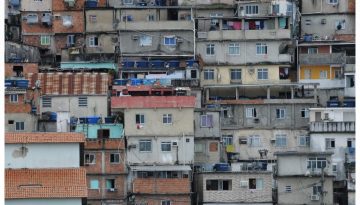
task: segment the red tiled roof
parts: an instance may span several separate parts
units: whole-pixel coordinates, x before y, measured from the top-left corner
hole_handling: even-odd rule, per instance
[[[83,133],[65,132],[61,133],[51,132],[23,132],[19,133],[13,132],[9,132],[11,133],[5,133],[5,143],[7,144],[28,143],[70,143],[85,142],[85,137]]]
[[[81,168],[74,169],[5,169],[5,198],[8,199],[41,198],[78,198],[87,197],[86,169]]]
[[[111,100],[111,107],[114,108],[171,108],[184,107],[188,107],[192,108],[195,107],[195,97],[193,96],[126,96],[122,97],[112,97]]]
[[[111,85],[111,76],[106,73],[74,73],[66,72],[68,73],[60,72],[53,73],[29,73],[25,75],[26,79],[29,80],[29,87],[34,87],[37,80],[41,81],[40,82],[41,93],[44,95],[88,95],[97,94],[106,95],[108,91],[108,86]]]

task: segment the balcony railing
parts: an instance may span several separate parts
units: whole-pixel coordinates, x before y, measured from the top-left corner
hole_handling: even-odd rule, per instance
[[[287,39],[291,37],[290,33],[290,29],[282,29],[274,30],[276,29],[272,29],[270,30],[228,30],[214,31],[202,32],[198,32],[198,36],[200,39],[215,40],[225,40],[244,39]]]
[[[355,58],[357,57],[353,56],[347,56],[346,59],[346,64],[355,64]]]
[[[311,122],[310,125],[310,131],[313,132],[355,132],[355,122]]]
[[[303,65],[315,65],[334,64],[341,64],[345,63],[346,59],[345,57],[345,53],[334,53],[330,54],[300,54],[299,57],[299,63]]]

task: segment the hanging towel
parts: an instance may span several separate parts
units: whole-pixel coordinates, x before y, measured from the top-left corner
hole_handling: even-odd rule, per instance
[[[260,29],[264,29],[264,21],[260,21]]]
[[[249,30],[255,30],[256,29],[256,25],[255,21],[249,21]]]
[[[233,26],[234,30],[241,30],[241,22],[233,22]]]
[[[233,23],[235,22],[229,21],[227,23],[228,26],[233,26]]]
[[[286,25],[286,19],[284,18],[279,18],[279,28],[284,29],[285,29]]]

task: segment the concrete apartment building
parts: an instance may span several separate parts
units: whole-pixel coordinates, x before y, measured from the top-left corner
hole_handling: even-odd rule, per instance
[[[313,82],[320,83],[319,88],[320,97],[319,100],[321,105],[325,106],[326,102],[332,98],[355,97],[354,89],[355,73],[355,0],[321,1],[309,1],[303,0],[300,5],[301,17],[301,24],[300,39],[298,43],[298,82]]]
[[[356,202],[352,199],[347,199],[348,188],[348,184],[352,185],[351,174],[355,165],[355,108],[344,108],[332,107],[330,108],[310,108],[310,139],[311,137],[310,146],[310,150],[316,152],[331,151],[335,153],[331,156],[332,162],[331,167],[335,177],[334,180],[334,202],[341,204],[353,204]]]
[[[77,133],[16,133],[11,132],[5,134],[5,204],[9,205],[16,204],[62,204],[81,205],[85,203],[88,195],[86,184],[86,172],[83,167],[82,149],[84,141],[84,135]]]
[[[194,126],[194,117],[195,97],[191,96],[121,96],[119,97],[112,97],[111,101],[112,113],[120,116],[125,122],[125,134],[127,145],[127,164],[129,168],[128,185],[132,199],[135,203],[162,204],[191,204],[191,166],[194,161]]]
[[[277,184],[277,204],[282,205],[299,204],[319,204],[322,202],[329,205],[334,204],[333,197],[333,175],[331,163],[331,158],[332,152],[277,152],[277,163],[275,172]],[[321,177],[323,168],[324,173],[324,177]]]
[[[126,184],[127,170],[126,165],[124,135],[123,125],[118,123],[100,123],[95,124],[89,123],[76,124],[75,132],[79,132],[84,134],[86,138],[84,149],[84,163],[87,173],[88,196],[87,200],[87,204],[95,205],[110,204],[118,205],[127,203],[127,193]]]

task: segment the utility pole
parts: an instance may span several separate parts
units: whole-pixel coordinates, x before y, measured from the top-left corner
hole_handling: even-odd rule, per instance
[[[320,182],[321,184],[320,199],[320,205],[324,205],[324,167],[322,167],[321,170],[321,178]]]

